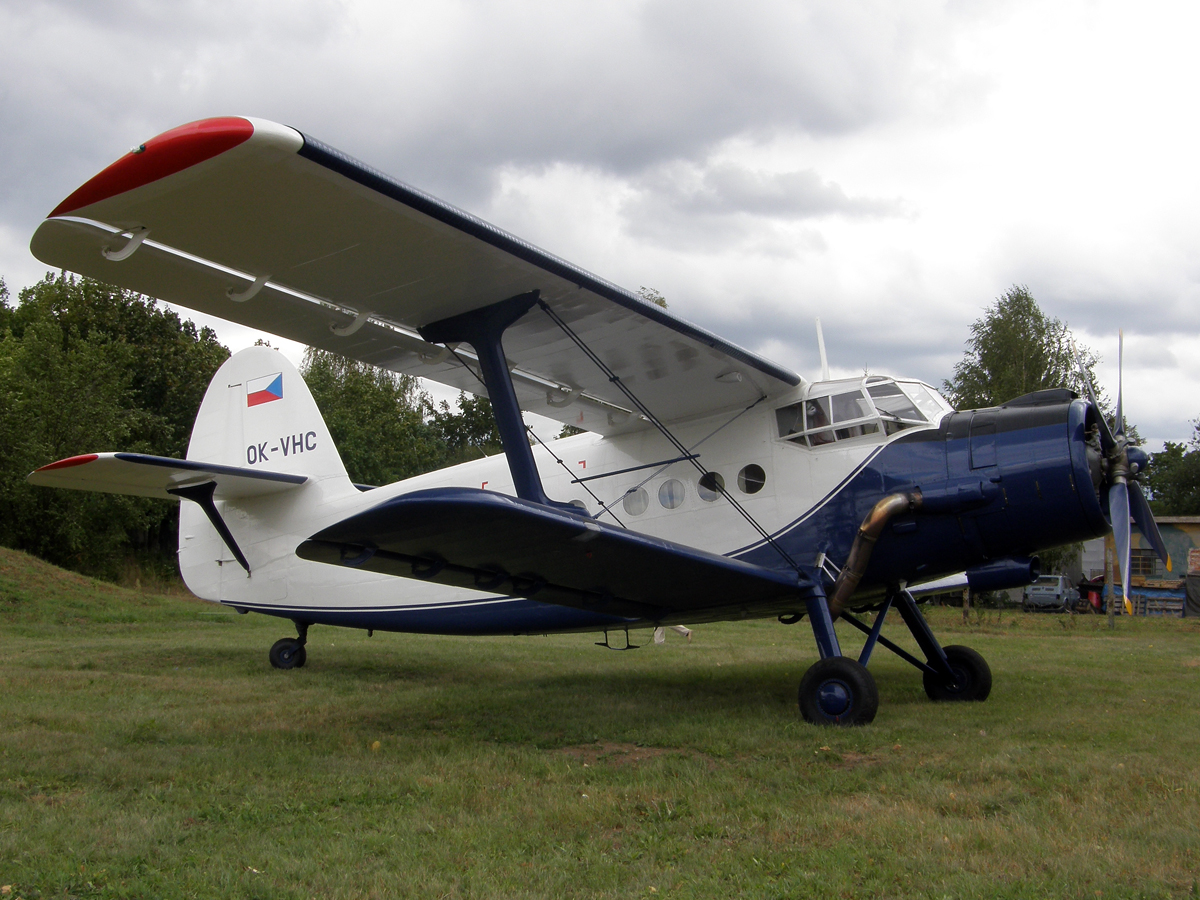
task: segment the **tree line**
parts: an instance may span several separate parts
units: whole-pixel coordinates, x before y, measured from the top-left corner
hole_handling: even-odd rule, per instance
[[[48,462],[84,452],[120,449],[182,459],[205,388],[229,353],[210,328],[199,328],[152,299],[88,279],[51,274],[13,299],[0,279],[0,543],[82,572],[115,579],[128,564],[173,573],[179,508],[175,502],[75,491],[54,491],[29,486],[25,475]],[[300,368],[354,482],[384,484],[502,450],[488,399],[461,394],[456,405],[435,404],[416,379],[388,372],[323,351],[309,349]],[[1076,347],[1064,322],[1046,315],[1025,287],[1015,286],[990,305],[972,327],[963,358],[942,388],[956,408],[988,407],[1038,389],[1067,386],[1082,391],[1080,364],[1089,374],[1097,359],[1087,349]],[[1153,457],[1149,484],[1156,513],[1200,515],[1200,426],[1188,445],[1170,443]],[[666,306],[660,293],[642,288],[644,298]]]
[[[119,577],[127,566],[173,574],[178,531],[178,504],[174,501],[32,487],[25,480],[30,471],[51,461],[87,452],[122,450],[183,459],[202,398],[213,375],[230,354],[210,328],[200,328],[150,298],[89,279],[51,274],[13,299],[0,278],[0,545],[23,550],[65,567],[110,579]],[[460,395],[458,408],[434,403],[414,378],[390,373],[325,352],[309,350],[300,368],[355,483],[380,485],[501,450],[487,399]]]

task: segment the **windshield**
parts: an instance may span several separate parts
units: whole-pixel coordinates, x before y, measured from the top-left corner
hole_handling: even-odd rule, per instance
[[[880,376],[871,376],[857,383],[844,381],[811,385],[808,399],[776,409],[778,436],[799,444],[814,447],[871,435],[890,435],[907,428],[932,425],[951,407],[930,387],[918,382],[900,382]]]

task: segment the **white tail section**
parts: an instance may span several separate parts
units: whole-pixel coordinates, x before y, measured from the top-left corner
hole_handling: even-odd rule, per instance
[[[198,413],[186,459],[308,476],[315,481],[339,479],[353,492],[345,469],[318,408],[298,371],[282,353],[267,347],[254,346],[237,352],[221,366],[209,386]]]
[[[180,511],[179,566],[187,586],[201,598],[251,606],[284,602],[288,595],[288,570],[295,560],[294,547],[314,530],[322,505],[356,493],[315,402],[295,367],[278,351],[264,347],[250,347],[235,354],[222,365],[210,383],[198,414],[186,457],[192,461],[306,476],[311,479],[300,488],[268,496],[215,499],[216,509],[248,561],[251,571],[247,574],[197,504],[184,501]]]

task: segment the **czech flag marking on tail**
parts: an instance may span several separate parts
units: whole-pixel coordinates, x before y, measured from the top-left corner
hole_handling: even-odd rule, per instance
[[[246,381],[247,397],[247,406],[251,407],[278,400],[283,399],[283,387],[282,372]]]

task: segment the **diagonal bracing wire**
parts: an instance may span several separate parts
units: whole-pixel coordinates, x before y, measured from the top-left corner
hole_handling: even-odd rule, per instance
[[[604,362],[555,312],[544,300],[538,299],[538,304],[553,322],[558,326],[625,396],[635,407],[668,441],[683,456],[689,457],[691,463],[703,476],[709,473],[690,452],[640,400]],[[714,486],[791,568],[798,572],[802,571],[799,566],[792,558],[720,482],[714,479]]]
[[[600,498],[584,483],[576,481],[596,502],[600,509],[597,518],[606,512],[623,528],[627,528],[611,509],[610,506],[606,506]],[[542,441],[530,426],[526,425],[527,432],[548,452],[558,465],[564,469],[571,477],[574,473],[564,461],[554,453],[546,443]]]
[[[562,468],[573,478],[574,474],[564,461],[555,454],[536,434],[530,426],[526,425],[526,430],[551,456],[556,462]],[[600,512],[597,517],[607,512],[623,529],[627,527],[597,495],[585,484],[580,484],[600,507]],[[486,391],[488,387],[481,374],[470,367],[464,359],[458,354],[456,349],[452,348],[447,344],[443,344],[451,353],[480,383]]]

